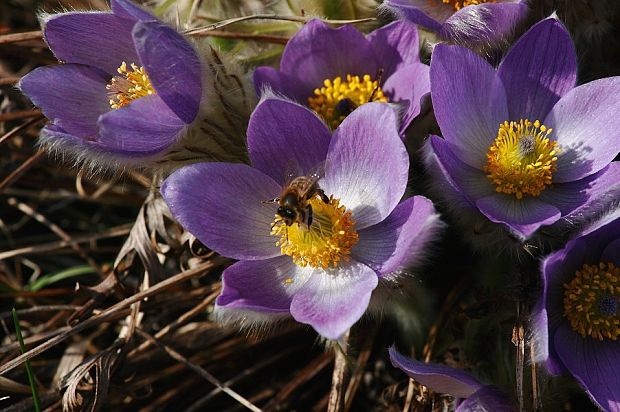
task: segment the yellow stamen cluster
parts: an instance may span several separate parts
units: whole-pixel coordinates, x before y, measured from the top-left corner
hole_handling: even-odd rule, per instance
[[[309,201],[313,211],[313,219],[310,227],[304,224],[294,223],[288,227],[277,214],[270,234],[281,238],[275,244],[281,248],[281,252],[292,257],[294,263],[302,267],[310,266],[316,268],[337,267],[341,261],[348,261],[351,249],[358,241],[358,234],[354,229],[355,223],[351,216],[351,212],[346,210],[344,206],[340,205],[338,199],[331,198],[329,203],[323,202],[318,196]]]
[[[488,177],[496,186],[496,191],[502,193],[513,194],[520,200],[524,194],[538,196],[552,181],[552,176],[557,168],[557,143],[549,139],[549,135],[552,131],[537,120],[533,122],[523,119],[518,122],[505,122],[500,125],[497,137],[487,152],[487,163],[484,169]]]
[[[451,5],[454,7],[455,11],[457,11],[464,7],[472,5],[477,5],[487,3],[493,3],[496,1],[494,0],[442,0],[442,3]]]
[[[334,129],[338,126],[351,111],[361,105],[372,101],[383,102],[389,102],[379,85],[379,80],[372,80],[371,76],[367,74],[361,77],[348,74],[345,81],[339,76],[332,80],[328,79],[324,80],[324,86],[314,90],[314,95],[308,98],[308,105],[325,120],[328,125]]]
[[[605,338],[616,341],[620,333],[620,313],[619,309],[620,299],[620,269],[610,262],[601,262],[597,265],[585,265],[577,271],[574,278],[568,283],[564,285],[564,315],[570,323],[571,327],[583,337],[589,336],[602,341]]]
[[[144,68],[131,63],[129,70],[125,61],[121,65],[117,70],[120,76],[114,76],[106,87],[109,92],[110,100],[109,99],[110,106],[114,109],[120,108],[128,104],[132,101],[156,93]]]

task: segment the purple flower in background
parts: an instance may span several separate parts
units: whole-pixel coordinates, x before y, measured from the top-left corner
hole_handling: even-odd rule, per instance
[[[418,260],[423,255],[424,247],[441,225],[432,203],[420,195],[400,202],[407,183],[409,160],[399,135],[396,112],[388,105],[371,102],[355,111],[332,133],[311,110],[289,101],[268,97],[261,101],[252,115],[248,130],[248,148],[252,166],[224,163],[190,165],[176,171],[165,180],[161,191],[175,218],[208,247],[223,255],[240,260],[223,272],[223,291],[216,301],[218,314],[226,319],[252,323],[280,319],[289,315],[299,322],[308,324],[326,338],[337,339],[362,316],[380,279],[393,277],[397,271]],[[310,175],[317,165],[324,164],[324,177],[317,181],[325,195],[313,194],[308,201],[312,214],[312,220],[295,221],[288,227],[276,203],[265,202],[282,194],[291,161],[300,167],[299,176]],[[310,210],[301,207],[293,210],[307,216]]]
[[[483,0],[385,0],[382,5],[383,9],[392,12],[401,19],[417,24],[437,34],[441,40],[475,49],[491,47],[495,47],[510,39],[514,32],[516,27],[528,13],[528,7],[523,1],[515,0],[499,0],[495,1]]]
[[[352,26],[345,25],[335,30],[319,20],[311,20],[287,44],[282,56],[279,70],[269,67],[258,67],[254,74],[254,84],[259,95],[266,88],[308,106],[320,115],[332,129],[336,128],[349,113],[357,107],[371,101],[398,103],[404,105],[400,128],[402,132],[420,112],[420,99],[429,92],[428,67],[419,61],[418,31],[413,24],[406,22],[396,22],[383,27],[365,36]]]
[[[183,36],[128,0],[111,0],[112,12],[70,12],[43,16],[44,39],[62,64],[38,68],[21,79],[19,87],[50,120],[49,124],[41,130],[42,142],[82,155],[85,151],[107,155],[112,161],[151,157],[165,150],[177,141],[187,125],[193,122],[198,112],[202,94],[200,61],[192,46]]]
[[[599,221],[567,244],[564,248],[548,256],[542,264],[542,274],[543,288],[542,295],[533,313],[533,322],[539,361],[544,361],[547,368],[553,375],[568,370],[582,386],[595,403],[603,410],[620,412],[620,315],[620,209]]]
[[[620,167],[613,161],[620,148],[620,140],[615,132],[620,126],[620,77],[605,78],[576,87],[576,57],[569,33],[556,19],[549,18],[533,26],[510,50],[496,70],[477,54],[460,46],[437,45],[431,63],[431,92],[434,109],[443,137],[431,136],[427,146],[427,166],[442,194],[461,215],[470,212],[507,227],[519,239],[529,238],[538,228],[581,213],[602,199],[604,194],[620,183]]]
[[[462,370],[453,368],[445,365],[421,362],[404,356],[391,346],[389,353],[392,365],[404,371],[411,378],[437,392],[451,395],[456,398],[465,399],[456,408],[456,412],[508,412],[516,410],[502,393],[495,387],[491,385],[484,385],[472,375]]]

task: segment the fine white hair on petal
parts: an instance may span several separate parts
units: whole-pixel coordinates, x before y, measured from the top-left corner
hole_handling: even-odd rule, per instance
[[[221,324],[230,325],[250,334],[266,334],[287,322],[292,320],[290,313],[264,313],[247,309],[223,307],[216,304],[214,309],[213,316],[216,322]]]

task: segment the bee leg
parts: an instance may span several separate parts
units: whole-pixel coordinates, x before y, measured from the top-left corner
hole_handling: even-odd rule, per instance
[[[280,198],[279,197],[271,199],[267,200],[264,200],[260,202],[264,204],[278,203],[280,200]]]
[[[322,189],[318,189],[317,192],[321,198],[321,199],[324,203],[329,204],[330,200],[329,198]]]
[[[313,218],[313,211],[311,205],[308,204],[307,209],[307,224],[308,228],[310,228],[312,224]]]

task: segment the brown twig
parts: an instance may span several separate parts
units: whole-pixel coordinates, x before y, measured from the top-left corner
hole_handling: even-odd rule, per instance
[[[335,349],[335,353],[334,368],[332,376],[332,384],[327,407],[327,412],[341,412],[344,406],[347,369],[347,348],[350,331],[348,330],[343,336],[341,340],[342,344],[338,343]]]
[[[41,111],[38,109],[32,109],[34,110],[29,110],[13,111],[5,113],[0,114],[0,122],[5,122],[10,121],[27,118],[37,117],[41,116]]]
[[[239,32],[233,32],[217,30],[212,30],[210,31],[198,32],[189,34],[192,36],[201,37],[210,37],[229,38],[243,40],[249,40],[268,43],[279,44],[285,45],[289,41],[289,37],[284,36],[272,35],[265,35],[249,33]]]
[[[70,337],[88,328],[96,325],[104,321],[108,320],[120,311],[128,307],[132,304],[143,299],[156,294],[170,287],[193,278],[197,278],[206,275],[211,269],[228,261],[227,259],[221,258],[216,258],[202,264],[192,269],[181,272],[143,291],[137,293],[117,303],[105,310],[80,323],[77,324],[61,334],[11,360],[5,364],[0,366],[0,376],[20,365],[24,362],[44,352]]]
[[[12,76],[8,77],[0,78],[0,86],[13,85],[17,83],[21,78],[20,76]]]
[[[0,183],[0,193],[7,187],[13,183],[24,173],[45,155],[43,151],[38,151],[24,162]]]
[[[0,137],[0,144],[4,143],[7,140],[14,136],[21,131],[28,128],[29,127],[38,123],[45,118],[41,115],[40,117],[32,119],[14,128]]]
[[[25,41],[32,40],[42,40],[42,31],[34,31],[18,33],[14,33],[10,34],[0,35],[0,45]]]
[[[345,393],[345,399],[344,412],[349,411],[363,375],[366,364],[370,356],[375,339],[378,327],[375,323],[369,331],[365,331],[363,344],[356,362],[355,368]]]

